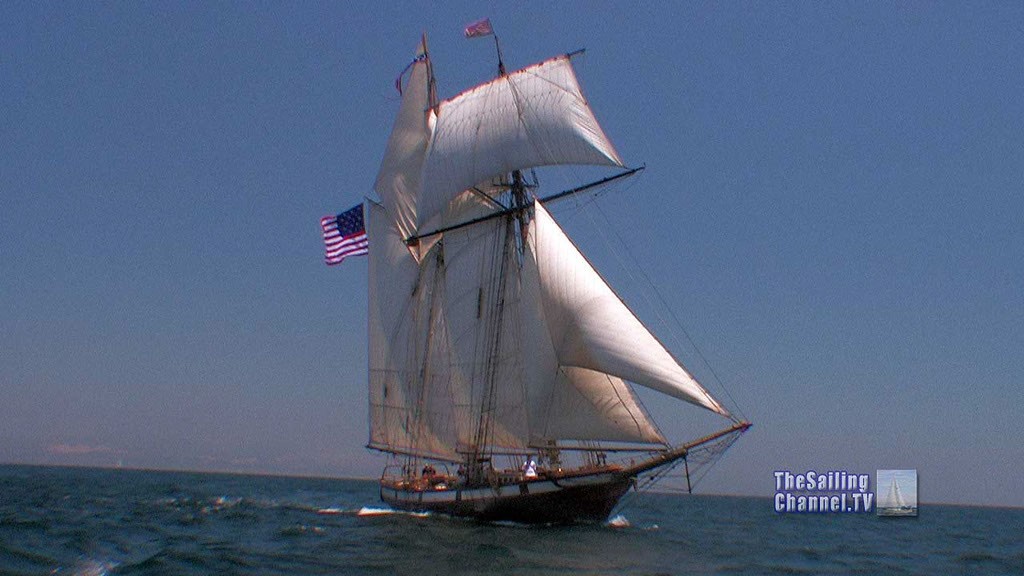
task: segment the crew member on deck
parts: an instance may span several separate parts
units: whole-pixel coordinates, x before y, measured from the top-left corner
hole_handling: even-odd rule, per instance
[[[535,460],[531,457],[524,463],[523,468],[523,473],[526,478],[537,478],[538,474],[537,473]]]

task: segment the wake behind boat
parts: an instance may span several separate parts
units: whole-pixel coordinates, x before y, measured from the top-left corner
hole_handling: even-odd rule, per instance
[[[408,72],[397,117],[374,188],[382,201],[364,204],[369,241],[369,363],[370,447],[393,455],[381,479],[381,500],[398,509],[530,523],[603,522],[629,488],[651,481],[681,463],[687,468],[713,460],[751,425],[727,412],[635,316],[583,256],[544,206],[547,202],[634,174],[641,168],[627,169],[582,95],[569,55],[561,55],[508,74],[499,62],[499,76],[443,102],[437,99],[432,64],[424,38]],[[722,416],[729,426],[696,440],[672,446],[661,433],[632,392],[637,384]],[[598,165],[620,169],[604,180],[544,197],[532,168],[554,165]]]

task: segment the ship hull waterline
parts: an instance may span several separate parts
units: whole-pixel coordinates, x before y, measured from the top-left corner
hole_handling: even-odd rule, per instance
[[[634,483],[636,477],[624,472],[599,472],[593,474],[559,478],[538,478],[493,487],[487,486],[461,489],[429,490],[406,490],[381,484],[381,499],[392,508],[406,511],[438,513],[458,517],[468,517],[483,521],[506,521],[529,524],[601,523],[607,519],[618,502]]]
[[[742,434],[752,426],[749,421],[738,421],[732,426],[666,451],[624,468],[612,465],[600,469],[555,476],[542,475],[536,478],[520,478],[515,482],[466,488],[445,486],[442,490],[407,489],[403,485],[385,482],[382,478],[380,490],[381,500],[395,509],[414,512],[432,512],[487,521],[508,521],[531,524],[601,523],[607,519],[621,498],[630,488],[635,486],[640,475],[686,459],[689,450],[734,434]]]

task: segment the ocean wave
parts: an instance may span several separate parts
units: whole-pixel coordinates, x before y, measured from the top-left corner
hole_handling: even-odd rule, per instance
[[[368,507],[364,506],[355,514],[360,517],[373,516],[402,515],[421,518],[430,516],[431,512],[417,512],[396,510],[385,507]]]
[[[105,576],[118,567],[119,563],[113,561],[105,560],[85,559],[70,569],[70,573],[74,576]],[[57,573],[61,569],[57,569]]]
[[[631,524],[627,518],[620,514],[613,517],[604,524],[609,527],[618,528],[626,528],[631,527]]]
[[[49,566],[57,563],[57,558],[37,551],[26,550],[0,539],[0,558],[4,559],[5,564],[14,560],[19,564],[25,564],[43,566]],[[4,569],[0,564],[0,574]]]
[[[29,516],[24,514],[11,512],[0,515],[0,528],[11,528],[31,530],[48,530],[52,524],[44,518],[34,515]]]
[[[287,537],[311,535],[322,535],[326,533],[326,529],[320,526],[301,524],[282,526],[278,531],[278,535]]]

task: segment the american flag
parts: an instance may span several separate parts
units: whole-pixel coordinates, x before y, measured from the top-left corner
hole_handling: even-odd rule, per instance
[[[493,34],[493,29],[489,20],[489,18],[483,18],[466,26],[464,31],[466,38],[470,38],[486,36]]]
[[[326,251],[325,261],[327,265],[340,264],[347,256],[364,255],[368,253],[368,238],[365,230],[362,205],[358,205],[349,210],[334,216],[329,215],[321,218],[321,224]]]

